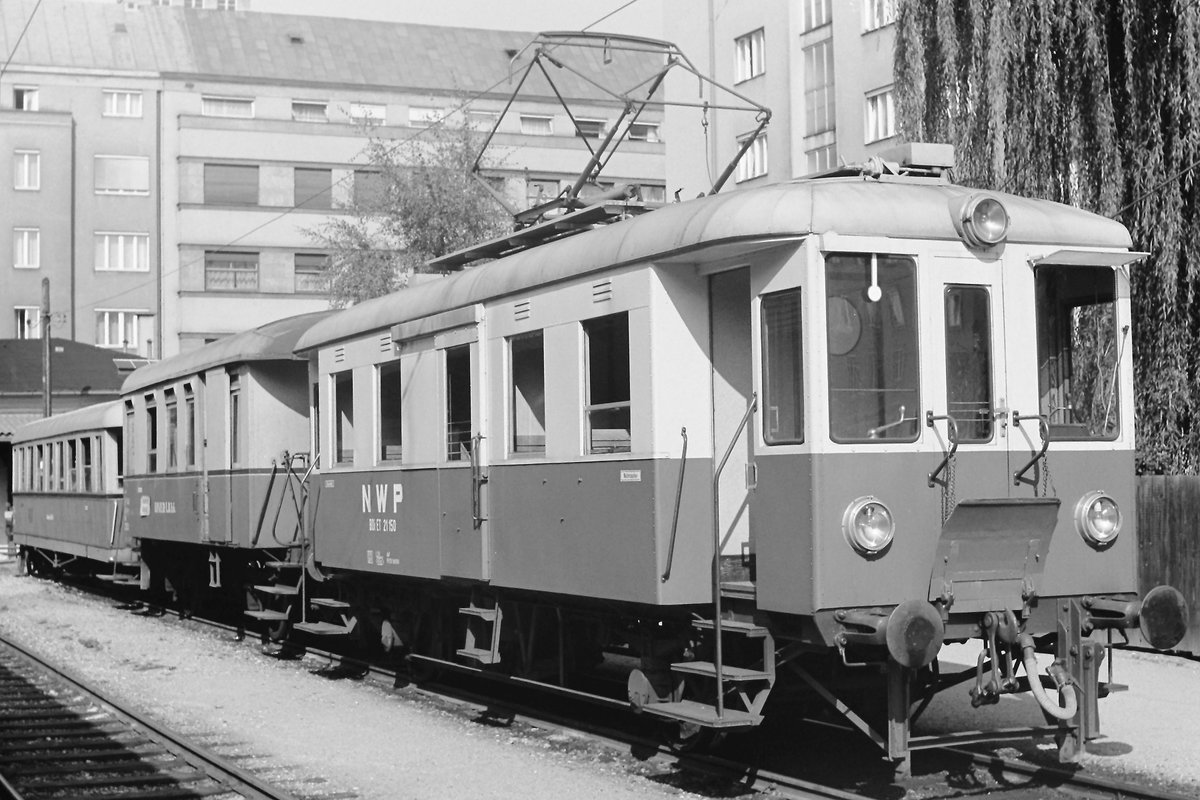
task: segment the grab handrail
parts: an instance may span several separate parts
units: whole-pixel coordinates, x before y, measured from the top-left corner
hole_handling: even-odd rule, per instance
[[[665,583],[669,578],[672,570],[673,558],[677,534],[682,491],[686,464],[688,441],[686,427],[682,427],[681,434],[683,441],[679,475],[675,500],[669,547],[665,569],[660,580]]]
[[[723,470],[757,406],[757,392],[751,394],[747,409],[721,460],[715,470],[713,478],[713,549],[712,570],[714,657],[714,671],[717,689],[716,696],[716,713],[719,720],[724,714],[723,663],[720,582],[720,545],[721,541],[719,512],[720,506],[719,481]]]
[[[1031,460],[1013,474],[1014,485],[1019,485],[1023,482],[1032,484],[1037,481],[1023,478],[1024,474],[1034,466],[1046,453],[1050,443],[1049,418],[1045,415],[1027,415],[1023,416],[1017,411],[1013,411],[1012,415],[1014,426],[1019,427],[1022,419],[1028,420],[1037,419],[1039,423],[1039,434],[1042,441],[1041,449],[1035,454]]]
[[[958,446],[958,429],[957,420],[948,413],[944,415],[934,415],[931,409],[926,415],[926,426],[934,429],[936,421],[947,420],[947,435],[951,445],[941,462],[927,477],[928,486],[932,488],[938,481],[938,477],[942,471],[946,469],[956,453]]]

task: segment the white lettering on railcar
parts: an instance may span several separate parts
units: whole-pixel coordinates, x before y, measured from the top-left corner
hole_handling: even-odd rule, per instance
[[[174,502],[168,501],[155,501],[153,504],[154,513],[161,514],[176,514],[176,506]]]
[[[361,512],[365,514],[376,513],[398,513],[399,507],[403,500],[403,488],[401,483],[395,483],[388,484],[361,485]]]
[[[620,482],[641,482],[642,478],[642,474],[641,470],[620,470]]]
[[[142,495],[139,499],[139,515],[142,517],[146,517],[150,515],[151,511],[151,498],[147,495]]]

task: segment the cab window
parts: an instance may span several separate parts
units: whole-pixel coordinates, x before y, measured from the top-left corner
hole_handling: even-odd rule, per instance
[[[947,286],[944,293],[947,403],[948,414],[955,420],[959,442],[985,442],[991,440],[993,431],[991,331],[988,290],[979,286]]]
[[[801,325],[801,290],[797,288],[766,295],[762,298],[762,338],[764,401],[763,410],[764,439],[769,444],[803,443],[802,350]]]

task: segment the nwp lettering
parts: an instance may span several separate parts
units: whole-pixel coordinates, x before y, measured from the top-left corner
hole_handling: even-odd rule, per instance
[[[403,500],[403,486],[399,483],[391,484],[377,484],[361,486],[362,513],[398,513],[399,507]]]

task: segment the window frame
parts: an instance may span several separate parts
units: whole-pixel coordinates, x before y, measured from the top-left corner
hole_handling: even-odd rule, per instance
[[[103,103],[102,117],[115,118],[140,118],[144,117],[143,100],[143,92],[139,90],[111,89],[102,89]]]
[[[533,458],[544,457],[546,453],[546,410],[545,331],[541,329],[512,335],[506,339],[506,347],[508,362],[508,397],[510,405],[508,447],[510,456],[517,458]],[[518,345],[532,341],[537,340],[537,352],[541,367],[540,372],[540,386],[528,388],[540,390],[540,420],[536,403],[528,402],[528,393],[521,390],[522,386],[519,382],[518,357]],[[518,437],[523,435],[518,414],[522,407],[518,400],[519,391],[535,422],[540,422],[541,432],[541,445],[518,444]],[[523,434],[536,439],[537,433]]]
[[[18,84],[12,86],[13,98],[13,109],[20,111],[28,111],[35,112],[40,110],[40,94],[39,87],[35,86]]]
[[[333,171],[329,168],[297,166],[293,168],[293,208],[304,210],[327,211],[333,209]]]
[[[93,310],[96,316],[96,328],[98,333],[103,330],[104,336],[96,335],[96,346],[109,349],[123,349],[141,353],[141,338],[142,318],[151,316],[149,312],[143,309],[112,309],[98,308]],[[115,315],[117,329],[123,334],[129,332],[133,338],[127,343],[123,341],[114,343],[109,335],[113,327],[111,315]]]
[[[761,27],[734,38],[735,54],[735,85],[751,80],[765,74],[765,27]]]
[[[293,291],[297,294],[327,294],[329,289],[329,275],[330,255],[326,253],[297,252],[293,254]],[[301,264],[301,259],[318,259],[322,260],[319,267],[314,267],[313,263]],[[318,280],[313,281],[312,276],[318,276]]]
[[[40,339],[42,332],[41,306],[14,306],[14,314],[15,334],[14,338],[22,340],[33,339]],[[27,319],[23,322],[22,318],[31,316],[35,323],[31,326]],[[28,335],[22,335],[23,329],[31,329],[32,333]]]
[[[379,465],[392,465],[401,463],[403,459],[404,430],[402,409],[403,387],[403,369],[400,359],[376,364],[374,370],[376,407],[375,409],[377,440],[376,458]],[[392,375],[395,379],[394,416],[390,421],[385,418],[385,397],[386,379]],[[394,431],[396,438],[394,442],[387,441],[387,433],[389,429]],[[388,455],[388,446],[397,448],[393,456]],[[393,400],[387,397],[389,404]]]
[[[150,159],[146,156],[96,154],[93,158],[93,179],[94,193],[98,195],[133,196],[149,196],[151,181]],[[130,188],[122,186],[101,186],[99,182],[102,170],[100,165],[110,162],[141,163],[145,168],[145,188]]]
[[[258,164],[211,162],[204,162],[203,167],[203,205],[222,206],[254,207],[261,205],[261,172]]]
[[[606,455],[632,453],[633,433],[632,377],[633,370],[631,340],[629,325],[630,317],[628,310],[586,319],[580,322],[583,336],[583,415],[584,455]],[[594,393],[597,387],[595,374],[598,370],[594,361],[596,333],[602,326],[616,326],[622,318],[624,323],[624,364],[614,369],[610,363],[608,371],[614,389],[625,389],[626,399],[594,403]],[[629,430],[628,443],[596,448],[593,433],[593,416],[622,410],[627,412]],[[607,344],[609,355],[619,354],[618,341]],[[623,372],[624,387],[620,386],[622,377],[619,372]]]
[[[865,143],[870,144],[886,140],[896,136],[896,123],[894,103],[895,95],[893,85],[865,94],[864,117]]]
[[[13,171],[14,175],[13,186],[14,191],[40,191],[41,187],[40,178],[40,150],[24,149],[14,149],[13,154]]]
[[[204,251],[204,286],[206,292],[258,292],[261,254],[257,251],[225,250]],[[218,286],[213,283],[213,276],[226,274],[232,278],[232,286]],[[238,275],[253,276],[252,281],[250,277],[239,278]],[[242,263],[248,266],[235,266]]]
[[[329,105],[328,101],[293,99],[291,102],[291,116],[293,121],[312,123],[329,123],[329,118],[328,113],[329,109]],[[310,116],[303,113],[297,113],[299,107],[314,110],[319,107],[320,109],[320,116],[319,118],[314,114]]]
[[[766,176],[769,170],[768,161],[767,134],[760,131],[749,147],[742,155],[738,162],[736,170],[735,183],[740,183]],[[739,149],[744,145],[746,141],[752,134],[747,134],[738,138],[737,143]]]
[[[760,325],[762,385],[762,434],[766,445],[771,446],[804,444],[806,419],[805,391],[804,324],[803,287],[797,286],[762,295],[760,302]],[[768,306],[777,299],[786,299],[793,295],[795,299],[796,317],[795,330],[795,347],[791,350],[795,358],[793,364],[795,372],[793,383],[797,435],[790,437],[774,435],[773,430],[779,430],[778,417],[772,429],[771,410],[781,406],[771,403],[777,396],[773,379],[778,372],[773,366],[771,343],[776,337],[772,335],[769,323]]]
[[[552,115],[519,113],[520,130],[521,134],[531,136],[554,136],[554,118]],[[545,122],[545,130],[533,130],[533,123]]]
[[[13,258],[12,265],[14,269],[33,270],[41,269],[40,256],[40,227],[30,227],[18,226],[13,228]]]
[[[804,89],[805,115],[804,136],[809,137],[836,130],[836,76],[834,72],[834,47],[832,39],[824,39],[805,46],[802,51],[805,66]],[[823,119],[823,124],[817,121]]]
[[[353,467],[355,461],[354,382],[354,370],[350,368],[341,371],[329,373],[331,388],[329,395],[332,406],[330,418],[333,456],[333,467]],[[347,394],[349,415],[345,419],[344,425],[342,412],[344,408],[339,390],[343,385],[348,387]],[[349,449],[343,447],[348,439]]]
[[[984,284],[948,283],[943,287],[943,324],[946,394],[946,413],[955,417],[957,432],[957,441],[962,444],[986,444],[992,442],[996,436],[995,413],[996,390],[994,369],[995,355],[993,344],[994,315],[992,309],[992,287]],[[956,401],[951,399],[952,375],[962,374],[957,370],[952,370],[950,362],[953,318],[950,299],[953,292],[977,292],[983,295],[986,329],[987,364],[986,369],[988,414],[978,419],[986,419],[988,434],[983,437],[970,435],[964,420],[954,415]],[[960,301],[959,308],[960,321],[962,305]]]
[[[256,98],[243,96],[206,94],[200,96],[201,106],[200,115],[207,117],[242,119],[252,119],[256,117]],[[230,113],[236,110],[244,110],[249,113]]]
[[[139,232],[95,231],[93,236],[94,246],[94,272],[150,272],[149,234]],[[111,237],[116,237],[116,249],[118,266],[113,266]],[[127,254],[132,250],[134,263],[132,267],[125,266],[128,260]]]
[[[444,396],[443,413],[444,417],[442,459],[447,462],[466,462],[471,460],[475,421],[475,380],[474,369],[475,363],[474,342],[447,346],[441,350],[442,373]],[[461,412],[464,406],[462,392],[465,385],[466,394],[465,403],[466,417],[455,418],[456,409]],[[465,356],[465,384],[461,382],[463,365],[457,362],[461,356]],[[452,371],[452,359],[456,362]],[[465,422],[466,430],[460,430]]]
[[[863,0],[863,32],[871,32],[895,24],[898,18],[898,0]]]
[[[356,101],[350,101],[347,111],[347,115],[352,122],[379,125],[387,125],[387,105],[385,104]]]

